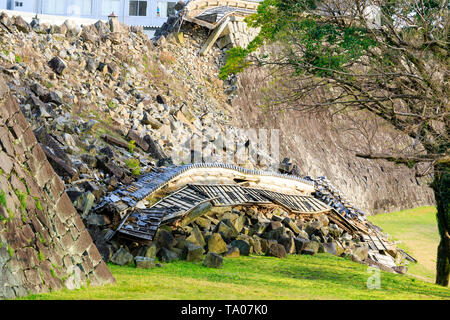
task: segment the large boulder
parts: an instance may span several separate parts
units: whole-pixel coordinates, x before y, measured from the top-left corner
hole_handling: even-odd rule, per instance
[[[296,235],[300,233],[301,230],[300,229],[297,225],[293,220],[289,218],[286,218],[282,221],[284,225],[292,230]]]
[[[342,235],[343,231],[340,227],[333,223],[330,223],[328,227],[328,231],[330,236],[335,239],[339,238]]]
[[[332,241],[334,242],[323,243],[323,247],[326,252],[331,254],[333,255],[337,255],[337,247],[336,242]]]
[[[306,245],[301,252],[301,254],[312,255],[318,253],[320,245],[320,243],[316,241],[309,241]]]
[[[318,254],[319,253],[326,253],[326,251],[324,247],[322,242],[319,242]]]
[[[338,256],[342,256],[342,255],[345,251],[344,247],[338,242],[336,242],[336,255]]]
[[[265,223],[257,221],[257,222],[252,224],[250,228],[250,235],[259,235],[263,234],[266,229],[268,225],[268,223]]]
[[[243,215],[239,215],[237,218],[232,221],[232,223],[237,232],[240,233],[244,227],[246,219],[247,218]]]
[[[301,254],[302,252],[306,247],[306,246],[310,241],[307,239],[299,237],[295,237],[293,240],[295,245],[296,251],[297,254]]]
[[[281,221],[277,220],[278,221],[271,221],[269,224],[269,229],[271,230],[275,230],[279,228],[282,228],[283,227],[283,223],[282,225]]]
[[[209,252],[208,252],[205,257],[203,263],[204,266],[211,268],[221,268],[223,264],[223,257],[215,253]]]
[[[320,228],[322,227],[322,223],[319,220],[315,219],[306,224],[305,230],[306,232],[309,236],[310,237],[314,234],[319,234]]]
[[[322,227],[327,227],[329,225],[329,221],[328,217],[324,214],[322,214],[317,217],[317,218],[320,222],[322,225]]]
[[[203,247],[206,245],[206,242],[203,236],[203,235],[197,225],[194,225],[192,229],[191,234],[186,240],[188,241],[196,244]]]
[[[67,66],[65,62],[60,58],[57,56],[56,56],[49,61],[48,64],[53,71],[58,74],[61,75],[66,68]]]
[[[230,241],[238,235],[237,231],[233,228],[228,225],[225,220],[221,220],[216,229],[216,232],[220,233],[222,236],[226,241]]]
[[[91,192],[88,192],[84,193],[73,202],[74,205],[80,213],[80,214],[82,218],[86,218],[87,214],[89,213],[93,206],[95,201],[95,197]],[[95,221],[95,218],[91,219]],[[96,222],[100,223],[100,220]],[[88,220],[88,225],[89,223],[89,218]]]
[[[97,31],[100,35],[109,34],[111,32],[107,23],[100,20],[93,25],[96,27]]]
[[[31,27],[21,16],[18,16],[14,17],[14,24],[18,30],[19,31],[24,33],[28,33],[31,31]]]
[[[286,235],[285,228],[283,227],[278,227],[280,228],[273,229],[269,231],[264,233],[261,237],[270,240],[274,240],[278,241],[281,237]]]
[[[175,247],[180,249],[184,249],[184,248],[187,244],[190,241],[187,241],[185,237],[177,237],[175,241],[176,241],[175,246]]]
[[[208,219],[203,217],[199,217],[195,219],[195,224],[196,224],[201,228],[204,230],[210,230],[211,226],[211,220]]]
[[[231,246],[235,247],[239,249],[240,255],[247,256],[250,254],[250,245],[248,241],[244,240],[235,240],[231,242]]]
[[[155,244],[153,244],[147,248],[145,253],[145,257],[148,258],[156,259],[157,249],[157,248]]]
[[[159,259],[163,262],[170,262],[178,260],[180,258],[178,254],[172,250],[170,250],[166,248],[162,248],[158,251],[158,255]]]
[[[240,252],[238,248],[234,247],[231,247],[224,255],[225,257],[232,258],[238,257],[240,256]]]
[[[175,244],[176,242],[171,232],[168,231],[160,228],[157,232],[155,236],[154,242],[159,250],[159,248],[162,248],[171,249]]]
[[[74,20],[68,19],[62,24],[66,27],[67,33],[74,35],[78,35],[79,34],[81,30],[80,29]]]
[[[362,246],[355,247],[355,248],[352,252],[353,255],[357,257],[360,261],[363,261],[367,259],[368,255],[368,246],[364,245]]]
[[[141,256],[136,256],[134,259],[136,267],[137,268],[142,268],[147,269],[154,268],[155,266],[155,259]]]
[[[183,256],[185,257],[186,261],[197,262],[201,262],[203,259],[203,255],[204,251],[203,247],[191,243],[187,243],[183,251]]]
[[[293,237],[289,237],[283,236],[277,241],[282,245],[283,245],[286,251],[286,253],[291,254],[296,253],[296,248],[295,244],[294,239]]]
[[[283,245],[276,243],[278,244],[272,244],[269,248],[268,253],[267,251],[267,256],[271,256],[279,258],[286,258],[286,251]]]
[[[320,232],[320,236],[325,239],[329,233],[329,228],[325,227],[321,227],[319,230]]]
[[[227,252],[227,246],[220,233],[213,233],[208,239],[208,252],[211,252],[219,254]]]
[[[261,240],[259,237],[255,236],[253,236],[253,250],[254,254],[261,255],[264,253],[262,249]]]
[[[114,264],[122,266],[130,264],[133,260],[133,255],[129,252],[123,248],[119,248],[114,254],[111,258],[110,261]]]
[[[261,244],[261,248],[263,253],[267,253],[269,250],[269,249],[272,244],[276,244],[279,243],[275,240],[267,239],[263,239],[263,238],[260,240]]]
[[[144,139],[147,143],[149,147],[148,147],[147,151],[153,159],[154,158],[159,160],[157,161],[161,161],[168,160],[167,156],[162,148],[159,144],[158,142],[153,139],[148,135],[147,135],[143,137],[145,138]]]

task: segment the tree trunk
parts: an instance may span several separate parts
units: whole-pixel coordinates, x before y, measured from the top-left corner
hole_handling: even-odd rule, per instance
[[[441,238],[437,253],[437,264],[436,268],[437,272],[436,279],[436,284],[444,286],[448,286],[449,282],[450,266],[450,197],[450,165],[447,163],[443,163],[435,166],[435,177],[432,186],[433,186],[437,207],[437,219],[438,227]]]

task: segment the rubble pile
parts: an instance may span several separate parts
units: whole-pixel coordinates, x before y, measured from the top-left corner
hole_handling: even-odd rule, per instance
[[[199,138],[202,143],[201,149],[220,156],[225,153],[222,146],[229,121],[227,109],[229,105],[228,96],[222,91],[223,84],[217,77],[223,52],[215,48],[207,57],[196,56],[207,33],[202,29],[185,24],[181,34],[160,37],[155,46],[138,28],[100,22],[80,29],[68,22],[61,26],[29,25],[19,17],[8,17],[4,12],[1,16],[0,70],[5,76],[9,86],[39,140],[55,168],[65,181],[74,201],[85,192],[91,192],[98,200],[101,195],[123,183],[130,183],[141,173],[145,173],[153,167],[179,161],[180,155],[188,155],[189,161],[191,150],[190,139]],[[245,144],[246,139],[236,132],[233,138],[237,140],[227,148],[229,153],[235,144]],[[258,164],[252,159],[242,165],[253,168]]]
[[[208,35],[204,29],[185,23],[180,33],[160,37],[154,44],[139,28],[127,26],[113,22],[100,22],[80,28],[69,21],[60,26],[40,24],[36,22],[28,25],[21,17],[9,17],[3,12],[0,16],[0,69],[10,89],[54,169],[65,182],[68,195],[87,224],[100,225],[110,222],[96,216],[89,217],[91,208],[107,193],[119,187],[130,183],[153,168],[178,162],[180,153],[191,155],[190,138],[200,138],[201,150],[224,155],[223,143],[226,138],[225,132],[229,127],[229,97],[223,92],[223,83],[218,78],[219,67],[222,62],[223,52],[214,47],[207,56],[198,56],[197,52]],[[226,152],[240,144],[251,150],[252,143],[245,144],[246,138],[236,132]],[[248,162],[240,164],[250,168],[259,165],[251,157]]]
[[[224,52],[213,46],[205,56],[197,55],[208,36],[206,29],[184,22],[179,32],[159,36],[155,42],[148,39],[139,28],[122,25],[112,20],[108,23],[101,22],[80,28],[67,21],[61,26],[52,26],[36,23],[28,24],[19,17],[9,17],[3,12],[0,16],[0,69],[12,94],[18,103],[51,166],[64,181],[67,194],[87,227],[103,259],[121,265],[133,263],[138,267],[150,268],[166,262],[182,259],[203,262],[206,266],[221,267],[223,256],[231,257],[240,255],[261,254],[283,257],[287,254],[312,254],[327,252],[371,264],[379,263],[370,255],[368,242],[330,222],[326,215],[310,217],[293,216],[279,207],[255,206],[210,207],[197,217],[193,217],[195,210],[188,215],[192,221],[183,220],[160,227],[151,243],[143,243],[117,238],[109,239],[108,234],[119,226],[123,216],[92,211],[104,197],[119,189],[128,188],[141,177],[173,164],[178,164],[186,153],[188,161],[215,162],[192,152],[191,139],[200,138],[202,154],[215,154],[222,159],[225,154],[242,152],[259,156],[246,158],[245,162],[236,164],[249,169],[266,169],[274,160],[259,150],[245,135],[230,126],[231,100],[236,87],[218,79],[218,74],[224,58]],[[394,248],[389,248],[390,255],[400,263],[404,256]],[[317,196],[323,200],[327,186],[316,187]],[[225,142],[230,132],[234,133],[231,144]]]
[[[333,207],[340,213],[344,215],[349,218],[355,218],[365,220],[366,213],[360,210],[339,191],[326,177],[322,176],[315,179],[308,177],[305,178],[314,182],[315,190],[315,196],[320,199],[328,205]]]
[[[141,260],[143,252],[149,249],[162,261],[167,262],[182,259],[192,260],[185,255],[189,248],[195,248],[196,260],[203,260],[202,253],[212,252],[208,242],[210,236],[220,241],[223,252],[214,252],[223,255],[229,251],[236,255],[244,244],[235,240],[247,240],[245,247],[255,254],[266,254],[284,258],[287,254],[302,254],[329,253],[349,258],[354,261],[377,266],[387,271],[405,273],[408,261],[416,262],[413,258],[397,248],[379,228],[369,223],[363,215],[354,216],[348,213],[355,208],[349,207],[336,196],[329,203],[332,207],[317,199],[319,185],[297,176],[241,168],[226,164],[204,163],[163,168],[141,178],[133,184],[116,190],[105,197],[92,211],[118,221],[115,225],[99,233],[104,242],[100,250],[105,260],[119,264],[132,262],[132,255]],[[160,237],[181,239],[182,247],[175,247],[176,241],[169,246],[160,246]],[[294,249],[296,240],[306,244],[313,240],[314,250]],[[271,241],[262,246],[267,250],[250,250],[254,242]],[[120,258],[125,252],[129,260],[116,259],[114,251],[119,252]],[[333,189],[335,194],[340,195],[339,191]],[[333,207],[342,208],[340,212]]]
[[[373,257],[371,247],[360,235],[344,229],[333,223],[328,214],[317,214],[313,216],[305,217],[290,214],[278,206],[251,206],[213,207],[209,205],[206,210],[202,207],[192,211],[186,217],[172,225],[160,226],[153,241],[144,244],[131,241],[115,239],[111,241],[115,253],[111,253],[110,262],[121,265],[134,264],[141,268],[150,268],[174,261],[181,260],[196,262],[202,262],[209,267],[217,267],[214,263],[210,264],[208,254],[218,255],[214,258],[220,261],[225,257],[229,258],[252,255],[265,255],[280,258],[285,258],[287,254],[313,255],[323,253],[327,253],[342,257],[371,266],[377,266],[386,271],[402,273],[406,272],[406,267],[392,264],[389,266]],[[399,265],[407,256],[400,250],[393,249],[391,253]],[[146,261],[145,266],[141,261]]]

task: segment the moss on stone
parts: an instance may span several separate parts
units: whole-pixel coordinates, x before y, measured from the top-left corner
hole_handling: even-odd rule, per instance
[[[39,260],[42,261],[46,259],[45,254],[41,251],[39,251],[38,256]]]
[[[41,211],[43,211],[42,205],[41,204],[38,198],[36,197],[34,198],[35,202],[36,208]]]
[[[12,249],[8,244],[7,250],[9,254],[10,257],[13,257],[14,253],[14,249]]]
[[[0,190],[0,205],[5,208],[7,207],[6,200],[5,192],[2,190]]]
[[[19,200],[20,204],[20,209],[22,214],[24,213],[27,207],[27,194],[26,192],[22,192],[19,190],[15,190],[15,193]]]
[[[46,241],[39,232],[39,239],[42,244],[45,244],[46,242]]]

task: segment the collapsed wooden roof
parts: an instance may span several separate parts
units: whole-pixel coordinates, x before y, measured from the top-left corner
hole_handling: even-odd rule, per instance
[[[222,0],[192,0],[185,6],[183,18],[184,20],[198,24],[212,30],[222,23],[228,16],[237,16],[244,17],[256,12],[259,3],[251,1],[242,1],[234,0],[236,1]]]
[[[206,206],[225,207],[244,206],[281,207],[291,215],[300,216],[309,221],[319,214],[326,214],[331,221],[349,234],[356,235],[368,243],[370,259],[391,267],[396,265],[389,252],[394,252],[392,245],[381,238],[378,231],[365,221],[346,212],[349,210],[341,210],[327,197],[323,198],[326,179],[320,183],[294,176],[257,170],[251,170],[227,164],[207,163],[200,163],[156,169],[132,184],[110,193],[94,210],[99,211],[112,211],[122,219],[115,231],[110,231],[105,237],[107,241],[117,234],[121,237],[144,243],[152,241],[160,225],[176,223],[193,214],[197,216],[198,212],[208,212],[201,209]]]
[[[158,169],[142,177],[137,181],[130,185],[112,192],[102,200],[94,210],[99,212],[104,210],[117,213],[123,220],[117,231],[129,234],[144,240],[151,240],[160,224],[179,219],[193,209],[205,202],[211,202],[216,206],[229,206],[253,203],[275,203],[291,211],[307,213],[324,212],[332,209],[328,206],[310,195],[315,191],[313,182],[298,177],[289,175],[257,170],[251,170],[228,164],[206,163],[200,163]],[[149,205],[148,200],[157,192],[162,190],[169,195],[155,204]]]

